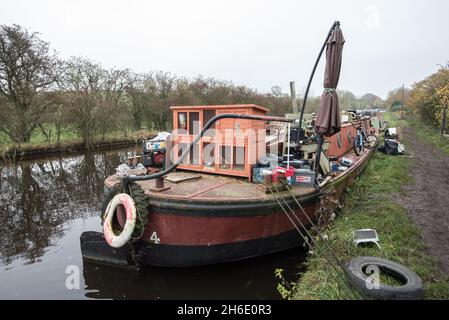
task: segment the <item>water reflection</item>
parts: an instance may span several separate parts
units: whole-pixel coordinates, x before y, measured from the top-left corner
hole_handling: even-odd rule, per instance
[[[139,272],[84,263],[84,277],[87,290],[92,290],[86,293],[86,297],[99,299],[232,299],[279,299],[279,295],[276,289],[277,281],[274,276],[274,269],[283,267],[287,272],[284,276],[288,279],[297,278],[300,270],[297,266],[301,257],[301,252],[298,248],[286,252],[230,263],[209,266],[189,268],[164,268],[148,267]]]
[[[117,165],[123,160],[124,152],[115,153],[89,154],[77,157],[59,158],[36,162],[26,162],[13,166],[1,168],[0,181],[0,243],[0,262],[4,265],[10,264],[14,259],[21,258],[27,263],[33,263],[46,252],[44,250],[64,235],[63,223],[72,219],[88,217],[97,213],[98,204],[103,194],[103,182],[106,176],[112,173]]]
[[[0,164],[0,299],[24,298],[37,299],[45,298],[68,299],[122,299],[126,298],[165,299],[185,298],[190,299],[217,299],[222,298],[245,299],[275,299],[280,297],[276,289],[276,280],[273,273],[275,268],[286,268],[288,279],[293,279],[294,274],[300,271],[298,265],[301,259],[300,249],[234,263],[206,267],[181,269],[165,268],[148,268],[139,272],[89,264],[82,261],[79,238],[83,231],[100,231],[99,210],[104,188],[104,179],[115,171],[116,167],[125,160],[127,150],[117,151],[56,158],[10,165]],[[67,290],[65,283],[67,277],[66,269],[70,264],[79,267],[81,274],[80,290]]]

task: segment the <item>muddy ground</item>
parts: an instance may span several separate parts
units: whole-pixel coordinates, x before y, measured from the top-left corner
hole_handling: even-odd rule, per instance
[[[449,274],[449,157],[437,148],[418,139],[414,131],[407,127],[404,131],[404,136],[408,143],[409,151],[414,156],[414,161],[412,174],[417,184],[403,187],[407,192],[406,196],[402,197],[401,201],[407,209],[410,215],[422,232],[422,236],[428,247],[428,252],[439,259],[444,270]]]

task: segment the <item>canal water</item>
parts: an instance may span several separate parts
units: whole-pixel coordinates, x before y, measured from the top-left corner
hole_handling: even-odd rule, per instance
[[[83,262],[80,249],[79,238],[83,231],[101,231],[99,209],[103,193],[103,180],[109,175],[114,173],[117,166],[125,161],[127,150],[115,151],[47,159],[21,163],[17,165],[0,163],[0,299],[281,299],[277,290],[278,280],[273,276],[276,268],[284,268],[286,280],[296,280],[301,269],[300,262],[304,259],[300,248],[280,253],[233,263],[193,268],[160,268],[148,267],[138,272]]]

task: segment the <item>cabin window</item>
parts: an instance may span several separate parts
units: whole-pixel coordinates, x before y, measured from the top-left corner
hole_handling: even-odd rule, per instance
[[[203,125],[204,125],[213,118],[216,114],[216,110],[204,110],[203,113]],[[206,136],[214,136],[215,123],[212,124],[212,125],[207,131],[205,135]]]
[[[350,144],[351,142],[352,138],[350,130],[348,130],[348,140]]]
[[[341,150],[342,147],[342,144],[340,132],[337,134],[337,142],[338,146]]]
[[[199,145],[198,143],[194,145],[192,150],[191,151],[189,155],[190,155],[190,164],[197,165],[201,164],[200,163],[200,154]]]
[[[233,170],[240,171],[244,171],[245,169],[245,147],[233,147]]]
[[[180,143],[178,146],[178,159],[179,159],[184,151],[188,148],[188,144],[184,143]],[[187,157],[181,162],[184,164],[188,163],[188,157]]]
[[[199,132],[199,112],[189,112],[189,134],[192,135],[197,135]]]
[[[210,168],[214,168],[215,166],[215,145],[214,143],[204,142],[203,145],[203,163],[204,167]]]
[[[203,113],[203,125],[204,125],[213,118],[216,114],[216,110],[204,110]],[[211,129],[215,129],[215,123],[209,128]]]
[[[182,130],[186,130],[187,132],[187,113],[185,112],[179,112],[178,115],[178,129]]]
[[[225,170],[230,170],[231,168],[231,156],[232,148],[229,146],[221,146],[220,151],[220,169]]]
[[[179,169],[234,176],[245,177],[251,180],[250,163],[257,160],[265,153],[266,122],[261,120],[253,121],[243,119],[224,118],[216,124],[210,121],[222,114],[244,114],[253,115],[266,114],[266,109],[253,105],[199,105],[197,106],[180,106],[172,107],[174,128],[180,131],[173,135],[173,145],[174,157],[177,161],[184,151],[186,156]],[[197,136],[205,127],[206,123],[212,123],[202,137],[198,139],[195,146],[192,145],[192,151],[188,150],[193,137]],[[254,148],[254,152],[250,151]]]

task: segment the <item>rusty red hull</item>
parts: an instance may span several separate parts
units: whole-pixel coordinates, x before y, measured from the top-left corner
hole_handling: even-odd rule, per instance
[[[219,263],[238,260],[296,247],[301,244],[302,240],[276,201],[231,204],[227,203],[218,203],[200,204],[192,202],[188,203],[172,201],[169,205],[165,203],[153,203],[148,226],[141,240],[145,251],[145,264],[160,266],[193,266]],[[305,210],[309,216],[313,216],[318,198],[318,192],[300,199]],[[298,207],[295,212],[304,225],[308,225],[308,221]],[[291,207],[296,207],[292,198],[286,199]]]
[[[265,193],[249,193],[258,186],[245,182],[216,181],[204,178],[198,182],[184,183],[185,190],[180,191],[181,186],[172,186],[173,188],[160,194],[152,193],[149,207],[149,220],[143,235],[138,242],[139,262],[145,265],[177,267],[184,267],[214,264],[239,260],[290,249],[301,245],[304,241],[282,209],[275,197],[265,195]],[[119,250],[111,249],[100,236],[91,237],[86,234],[86,241],[81,240],[83,258],[108,261],[114,263],[118,258],[129,261],[130,251],[126,248]],[[285,192],[279,194],[282,203],[286,202],[293,210],[304,226],[310,227],[308,217],[314,219],[315,210],[320,200],[321,191],[313,189],[303,190],[296,189],[296,198],[307,213],[307,218],[289,193]],[[351,168],[328,181],[324,188],[334,188],[338,198],[342,197],[345,191],[365,167],[374,149],[371,149],[362,156],[347,154],[349,158],[353,157],[354,164]],[[144,185],[143,189],[148,190],[148,185]],[[240,193],[246,195],[238,199]],[[237,188],[240,192],[233,193]],[[232,183],[237,183],[231,188]]]
[[[226,203],[212,203],[208,204],[182,201],[159,202],[155,200],[150,207],[150,220],[141,241],[142,247],[145,253],[144,264],[159,266],[170,266],[175,267],[194,266],[221,263],[239,260],[298,247],[302,244],[303,240],[277,202],[271,201],[232,204]],[[361,171],[370,157],[367,153],[366,158],[349,172],[333,182],[338,198],[342,196],[347,188]],[[313,220],[315,210],[319,200],[320,192],[316,191],[298,198],[306,212]],[[307,218],[289,195],[286,195],[285,200],[294,210],[296,215],[306,227],[310,227]]]

